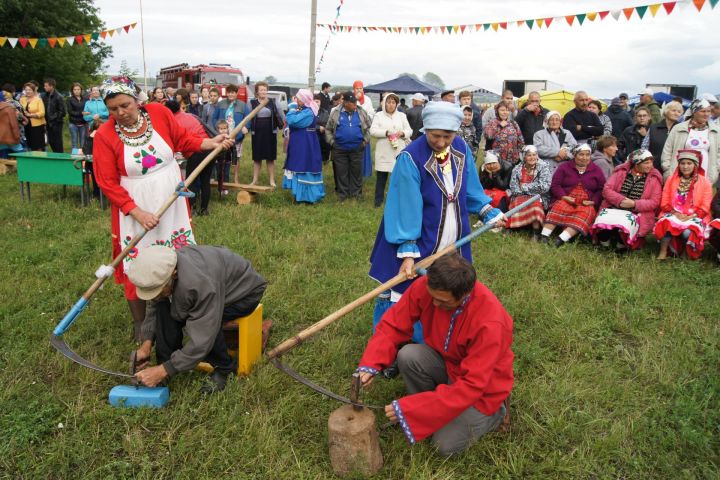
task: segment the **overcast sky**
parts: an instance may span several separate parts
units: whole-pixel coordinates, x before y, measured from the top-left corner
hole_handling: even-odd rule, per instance
[[[504,79],[546,79],[559,83],[569,90],[586,89],[592,96],[611,97],[622,91],[637,93],[647,83],[698,84],[698,92],[720,93],[720,6],[711,11],[708,1],[700,14],[688,0],[668,16],[661,7],[654,19],[649,10],[641,21],[635,13],[629,22],[622,15],[617,22],[610,16],[570,28],[565,22],[554,22],[549,29],[510,26],[507,31],[489,31],[460,35],[435,34],[343,33],[333,34],[317,81],[344,84],[360,79],[369,84],[388,80],[407,70],[421,76],[429,70],[438,74],[449,88],[472,83],[499,93]],[[177,0],[144,0],[143,5],[147,76],[154,76],[161,67],[179,63],[232,63],[255,81],[271,75],[284,82],[308,82],[310,0],[267,0],[260,2]],[[622,0],[543,1],[531,0],[345,0],[338,23],[353,25],[448,25],[550,17],[648,4],[642,1]],[[114,28],[138,21],[138,28],[108,40],[115,52],[108,71],[117,71],[122,60],[142,73],[139,1],[95,0],[107,28]],[[332,23],[339,0],[318,0],[318,23]],[[317,61],[330,31],[317,29]]]

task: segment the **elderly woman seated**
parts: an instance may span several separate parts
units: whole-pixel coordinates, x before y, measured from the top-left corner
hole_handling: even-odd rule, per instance
[[[516,229],[531,225],[533,229],[533,240],[539,241],[541,228],[545,218],[545,212],[550,202],[550,189],[552,177],[551,167],[544,161],[539,159],[537,148],[531,144],[523,147],[521,163],[514,167],[511,176],[509,189],[511,197],[509,208],[513,208],[523,203],[535,195],[541,195],[541,199],[526,207],[509,218],[507,228]]]
[[[677,152],[677,167],[671,177],[667,181],[663,189],[660,210],[660,217],[654,228],[654,234],[660,241],[660,252],[657,258],[664,261],[667,257],[669,247],[674,255],[681,255],[683,251],[691,260],[699,258],[704,247],[704,241],[706,228],[711,219],[712,186],[700,166],[702,159],[702,153],[696,150],[682,149]]]
[[[546,128],[538,131],[534,134],[533,143],[536,147],[538,151],[539,158],[547,162],[553,172],[559,164],[572,158],[571,151],[578,144],[571,132],[566,129],[562,128],[562,122],[560,113],[556,111],[551,111],[546,114],[545,120]]]
[[[625,252],[627,248],[636,249],[644,245],[644,238],[654,227],[656,213],[659,207],[662,193],[662,174],[652,166],[654,159],[648,150],[640,149],[631,153],[627,162],[618,166],[605,184],[602,194],[603,202],[592,229],[594,235],[603,247],[610,248],[611,242],[615,242],[617,252]]]
[[[507,194],[510,182],[510,176],[513,169],[512,163],[498,158],[494,151],[486,151],[483,165],[479,174],[480,180],[485,192],[492,200],[492,206],[500,209],[503,213],[507,212],[509,200]]]
[[[554,202],[546,217],[542,232],[541,242],[547,243],[550,236],[556,227],[561,226],[563,230],[554,243],[556,247],[562,246],[577,234],[587,235],[595,218],[597,209],[600,205],[605,178],[600,168],[591,162],[591,147],[587,144],[581,144],[576,147],[573,153],[575,160],[562,163],[555,172],[552,179],[550,191]]]

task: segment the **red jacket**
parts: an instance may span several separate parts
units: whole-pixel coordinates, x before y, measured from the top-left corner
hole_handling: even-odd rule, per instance
[[[654,227],[656,214],[660,205],[662,190],[662,183],[663,179],[661,174],[657,169],[653,168],[648,174],[646,179],[643,193],[640,199],[635,201],[635,208],[631,211],[638,215],[639,230],[638,233],[639,237],[644,237],[652,231]],[[614,169],[604,186],[602,191],[603,201],[600,208],[620,208],[618,204],[627,197],[620,194],[620,190],[631,168],[630,164],[625,162]]]
[[[472,405],[487,416],[495,414],[512,389],[514,378],[512,366],[514,355],[511,349],[512,337],[512,319],[492,292],[480,282],[476,283],[462,312],[456,318],[454,327],[450,332],[450,321],[454,312],[435,307],[427,288],[427,277],[422,277],[413,282],[397,304],[386,312],[369,342],[360,363],[360,368],[369,371],[379,371],[391,365],[397,354],[398,346],[409,341],[412,335],[414,321],[422,322],[425,343],[439,353],[443,358],[451,384],[438,386],[435,390],[406,396],[393,403],[404,431],[411,444],[423,439],[440,429]],[[444,347],[449,333],[451,333],[447,352]]]

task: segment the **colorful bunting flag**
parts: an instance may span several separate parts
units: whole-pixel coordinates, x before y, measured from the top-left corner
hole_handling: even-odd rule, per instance
[[[0,48],[6,43],[7,39],[7,37],[0,37]]]
[[[61,37],[0,37],[0,48],[6,46],[14,49],[19,42],[21,48],[26,48],[28,44],[33,48],[54,48],[56,47],[61,48],[67,46],[87,44],[92,41],[105,40],[108,34],[111,36],[124,30],[127,34],[132,29],[136,27],[137,22],[118,28],[83,34]]]
[[[668,16],[673,12],[678,1],[667,2],[628,7],[614,10],[580,13],[562,16],[497,22],[433,26],[361,26],[337,25],[336,21],[331,24],[318,23],[317,26],[327,28],[332,32],[350,32],[354,29],[366,32],[380,30],[384,32],[419,34],[423,34],[432,32],[449,35],[471,33],[480,31],[481,26],[484,32],[492,28],[496,33],[500,28],[507,30],[508,25],[525,26],[531,31],[535,25],[538,29],[549,28],[554,21],[560,22],[564,19],[571,28],[576,20],[581,27],[586,19],[593,22],[599,17],[600,21],[604,20],[610,14],[617,22],[622,14],[629,22],[635,12],[640,20],[644,19],[648,10],[653,18],[658,14],[661,4]],[[136,25],[132,24],[118,29],[100,32],[84,36],[86,43],[90,41],[88,36],[97,41],[98,35],[104,39],[106,34],[120,33],[123,29],[127,32]],[[720,0],[691,0],[699,13],[707,2],[713,10]],[[82,39],[76,38],[77,43],[81,43]],[[343,0],[339,0],[341,5]]]

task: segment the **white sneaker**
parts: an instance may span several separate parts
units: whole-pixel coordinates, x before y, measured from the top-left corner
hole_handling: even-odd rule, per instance
[[[229,192],[227,191],[229,190],[222,190],[221,195],[223,196],[227,196]]]

